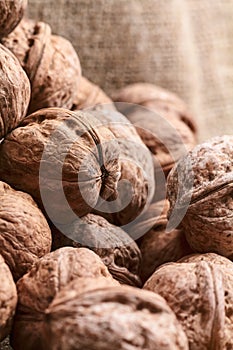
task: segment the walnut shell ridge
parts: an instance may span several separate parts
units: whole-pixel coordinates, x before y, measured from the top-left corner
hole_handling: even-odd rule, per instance
[[[78,349],[99,350],[116,349],[125,350],[130,349],[134,350],[139,349],[150,350],[183,350],[188,349],[187,339],[182,329],[174,315],[163,299],[158,295],[131,287],[116,287],[106,288],[90,291],[84,294],[76,294],[71,291],[67,290],[67,293],[58,294],[57,296],[46,311],[45,325],[45,329],[47,337],[47,348],[53,350],[57,349],[64,350]]]
[[[2,256],[0,254],[0,341],[2,341],[10,332],[13,321],[13,317],[15,313],[17,302],[17,292],[15,284],[11,273],[9,268],[5,262]]]
[[[105,266],[97,255],[93,252],[84,248],[76,248],[66,247],[48,254],[35,263],[31,270],[18,281],[17,286],[19,300],[12,333],[11,338],[11,342],[15,350],[40,350],[45,349],[43,343],[43,321],[45,311],[57,294],[57,293],[65,288],[69,288],[69,291],[73,290],[73,284],[69,287],[69,283],[76,280],[75,289],[76,293],[83,293],[88,290],[94,289],[99,285],[103,286],[104,284],[114,285],[118,284],[113,279]],[[101,280],[102,278],[106,279],[106,283]],[[95,278],[97,281],[95,285]]]
[[[141,254],[137,245],[130,236],[119,227],[112,225],[105,218],[92,214],[88,214],[78,221],[62,227],[62,232],[61,232],[55,228],[52,229],[53,239],[53,247],[56,248],[63,246],[86,247],[94,251],[102,260],[114,278],[121,283],[136,286],[141,286],[139,275],[141,264]]]
[[[232,334],[233,328],[232,306],[233,302],[233,263],[226,258],[213,253],[193,255],[183,258],[176,263],[168,263],[158,268],[144,286],[144,289],[159,293],[167,302],[176,315],[182,326],[188,338],[190,350],[211,349],[218,349],[225,350],[233,348]]]
[[[0,23],[0,38],[5,36],[12,32],[21,20],[24,14],[24,12],[27,6],[27,0],[1,0],[0,3],[1,22]]]
[[[55,107],[60,107],[70,109],[72,105],[75,95],[78,90],[79,82],[81,75],[81,68],[79,59],[71,43],[63,37],[59,36],[51,35],[51,30],[50,26],[42,22],[36,22],[32,20],[24,19],[17,28],[7,37],[2,40],[3,44],[12,51],[19,60],[22,66],[25,70],[31,83],[32,93],[29,109],[29,114],[42,108]]]
[[[25,116],[26,115],[30,99],[30,84],[28,79],[24,71],[20,65],[16,57],[6,48],[0,44],[0,79],[1,83],[0,94],[0,140],[4,137],[13,129],[17,127]],[[1,1],[0,3],[5,2]]]
[[[9,135],[0,146],[0,177],[5,179],[15,187],[32,195],[40,206],[44,206],[48,216],[53,220],[60,223],[67,223],[90,212],[95,207],[100,195],[104,199],[117,195],[117,183],[120,176],[120,171],[118,159],[118,148],[116,140],[110,130],[103,126],[99,126],[99,122],[92,116],[80,111],[75,113],[65,109],[51,108],[38,111],[24,119],[23,123]]]
[[[0,217],[0,252],[11,271],[15,280],[16,280],[23,276],[40,257],[50,252],[52,240],[50,229],[46,220],[34,201],[28,194],[12,189],[10,186],[0,181],[0,200],[1,204]]]
[[[181,223],[186,235],[187,240],[193,250],[204,253],[207,252],[215,252],[227,257],[233,255],[233,202],[232,198],[233,188],[233,136],[223,136],[214,138],[196,147],[185,157],[181,159],[176,168],[173,169],[168,180],[168,191],[167,195],[171,206],[169,213],[170,218],[180,215],[176,211],[182,210],[185,206],[189,207]],[[181,195],[178,197],[178,190]],[[176,204],[177,209],[174,210]]]

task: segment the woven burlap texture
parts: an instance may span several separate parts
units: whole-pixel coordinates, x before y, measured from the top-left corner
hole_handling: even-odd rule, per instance
[[[219,134],[232,133],[233,129],[232,109],[233,105],[233,47],[232,43],[233,31],[233,0],[113,0],[29,0],[29,9],[28,14],[32,17],[48,22],[55,33],[62,35],[71,40],[80,57],[84,75],[94,82],[98,84],[108,93],[127,84],[140,81],[152,82],[178,93],[189,104],[191,109],[196,116],[200,127],[200,140]]]

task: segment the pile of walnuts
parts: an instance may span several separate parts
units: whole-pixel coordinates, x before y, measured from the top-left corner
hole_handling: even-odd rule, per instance
[[[138,83],[126,86],[109,97],[101,88],[82,76],[78,55],[69,41],[53,34],[49,24],[24,18],[27,0],[1,0],[0,5],[0,270],[0,341],[6,340],[8,349],[27,350],[206,350],[210,349],[233,350],[233,137],[229,135],[216,138],[197,146],[197,126],[185,103],[173,93],[149,83]]]

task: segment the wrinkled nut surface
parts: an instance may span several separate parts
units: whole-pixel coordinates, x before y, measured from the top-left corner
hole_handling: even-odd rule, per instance
[[[81,218],[81,220],[63,228],[64,235],[56,229],[52,229],[54,244],[54,248],[70,245],[69,246],[77,247],[84,246],[94,251],[102,260],[109,270],[113,277],[121,283],[128,284],[134,286],[141,286],[139,275],[141,264],[141,254],[137,245],[130,236],[129,236],[119,227],[112,225],[104,218],[93,214],[89,214]]]
[[[73,102],[72,110],[78,110],[93,107],[97,105],[106,105],[107,103],[107,107],[111,106],[111,108],[113,108],[112,103],[113,105],[113,102],[98,85],[96,85],[86,78],[82,76],[79,81],[79,86],[77,92],[76,91],[76,96]]]
[[[233,136],[222,136],[213,139],[196,147],[187,156],[180,160],[176,168],[173,169],[168,180],[168,196],[171,206],[169,216],[175,216],[180,214],[173,210],[176,204],[178,212],[189,203],[187,212],[183,219],[181,224],[184,229],[187,240],[192,248],[196,251],[201,252],[216,252],[227,257],[233,254],[233,201],[232,197],[233,191]],[[178,190],[181,194],[178,198]]]
[[[152,156],[138,135],[134,127],[123,115],[116,111],[100,109],[98,107],[88,110],[88,111],[96,117],[101,124],[107,126],[115,136],[118,142],[118,148],[120,152],[119,158],[121,170],[121,176],[118,188],[118,196],[115,202],[111,202],[111,213],[108,213],[109,207],[105,202],[103,205],[99,204],[96,209],[99,214],[105,217],[114,224],[119,225],[125,225],[130,224],[141,213],[145,206],[151,202],[155,188]],[[126,230],[130,229],[125,227]]]
[[[2,341],[10,332],[17,303],[17,293],[15,284],[11,273],[2,256],[0,254],[0,341]]]
[[[32,89],[32,94],[29,109],[29,114],[42,108],[53,107],[71,108],[75,95],[78,90],[79,82],[81,75],[81,69],[79,59],[71,43],[65,39],[59,36],[51,35],[51,28],[46,23],[23,19],[17,28],[7,37],[2,40],[3,44],[12,51],[19,60],[22,66],[26,71],[31,83]]]
[[[24,14],[27,4],[27,0],[1,0],[0,3],[1,22],[0,23],[0,38],[7,35],[14,30],[14,29],[18,24],[21,20]]]
[[[76,280],[75,289],[77,294],[82,293],[86,290],[94,289],[97,285],[104,285],[99,280],[95,283],[95,278],[105,278],[111,285],[116,283],[99,257],[93,252],[84,248],[77,248],[65,247],[46,255],[35,264],[28,274],[22,277],[17,283],[18,297],[19,298],[17,312],[15,319],[11,340],[14,349],[31,350],[38,350],[47,349],[43,343],[43,319],[45,310],[50,304],[59,291],[66,287],[71,291],[72,287],[68,287],[69,282]],[[88,285],[88,281],[92,280],[92,285]]]
[[[48,209],[51,220],[62,223],[66,223],[74,220],[74,215],[82,216],[94,209],[100,194],[103,199],[116,195],[117,185],[120,173],[117,144],[113,135],[106,127],[98,126],[97,122],[93,116],[80,111],[75,113],[64,109],[52,108],[38,111],[24,119],[23,123],[9,135],[0,146],[0,177],[15,187],[32,195],[41,206],[41,191],[44,195],[43,202],[46,211]],[[68,204],[64,199],[65,194]]]
[[[25,116],[27,111],[30,99],[30,84],[28,79],[24,71],[20,65],[16,57],[6,48],[0,44],[0,86],[1,84],[0,93],[0,140],[4,137],[13,129],[18,126],[18,125]],[[0,5],[3,1],[0,1]]]
[[[28,194],[14,190],[8,185],[0,181],[0,201],[1,205],[0,212],[0,252],[11,271],[15,280],[19,279],[23,275],[27,272],[37,259],[50,252],[52,239],[51,232],[46,220],[34,201]]]
[[[47,349],[56,350],[54,349],[67,350],[75,349],[102,350],[115,350],[142,349],[147,350],[151,349],[156,350],[181,350],[188,349],[187,339],[181,327],[176,318],[164,300],[158,295],[131,287],[125,287],[121,286],[102,289],[91,291],[81,295],[68,290],[64,293],[58,295],[46,311],[45,325],[45,329],[47,337]]]
[[[233,298],[233,263],[226,258],[218,255],[209,253],[190,256],[182,259],[177,263],[166,264],[157,269],[149,280],[145,284],[144,289],[150,290],[163,296],[176,315],[188,337],[190,350],[211,349],[216,349],[227,350],[233,348],[233,340],[232,336],[233,328],[233,316],[232,312]]]

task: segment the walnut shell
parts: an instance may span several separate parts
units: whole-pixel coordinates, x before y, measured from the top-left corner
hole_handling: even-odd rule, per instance
[[[232,198],[233,188],[233,136],[221,136],[211,140],[198,146],[178,163],[177,167],[173,169],[168,180],[168,196],[171,206],[169,213],[169,217],[175,217],[179,215],[178,211],[188,206],[188,209],[183,219],[181,224],[184,229],[187,240],[194,251],[203,252],[216,252],[227,257],[233,254],[233,202]],[[181,195],[178,198],[178,190]],[[177,210],[174,210],[176,204]]]
[[[22,66],[26,71],[31,83],[32,89],[32,94],[29,109],[29,114],[42,108],[53,107],[71,108],[75,95],[78,90],[79,82],[81,75],[81,69],[79,59],[71,43],[65,39],[59,36],[51,35],[51,30],[49,26],[42,22],[37,22],[30,20],[24,19],[15,30],[8,37],[3,39],[3,44],[11,50],[19,60]]]
[[[109,128],[116,138],[118,142],[118,148],[120,152],[119,158],[121,169],[121,177],[118,186],[118,196],[115,202],[101,204],[100,202],[96,208],[99,215],[102,215],[112,223],[118,225],[125,225],[124,229],[127,231],[130,230],[131,222],[136,219],[145,207],[147,205],[151,202],[154,194],[155,186],[152,157],[150,153],[141,140],[132,124],[121,114],[113,110],[101,109],[97,108],[88,109],[101,123]],[[111,213],[108,213],[110,208]]]
[[[50,307],[46,310],[45,329],[47,337],[47,349],[56,350],[54,349],[67,350],[75,349],[102,350],[115,349],[125,350],[129,349],[160,350],[181,350],[188,349],[187,340],[183,331],[172,312],[163,299],[159,295],[129,287],[112,287],[88,292],[82,295],[68,291],[65,293],[57,295]]]
[[[103,218],[93,214],[88,214],[70,225],[62,228],[62,233],[56,229],[52,229],[54,241],[54,249],[63,246],[86,247],[94,251],[102,260],[109,270],[113,277],[121,283],[128,284],[134,286],[141,286],[141,282],[139,276],[141,261],[141,256],[140,251],[136,243],[119,227],[113,225]]]
[[[0,341],[2,341],[9,333],[12,325],[13,317],[14,316],[17,303],[17,293],[15,284],[13,280],[12,275],[9,268],[0,254]]]
[[[97,202],[100,194],[106,200],[112,195],[116,195],[117,182],[120,176],[117,145],[113,134],[103,126],[98,126],[98,121],[92,116],[79,111],[75,113],[64,109],[51,108],[38,111],[24,119],[23,123],[9,135],[0,146],[0,177],[6,180],[15,187],[32,195],[39,204],[45,206],[45,210],[52,220],[62,223],[73,221],[76,215],[82,216],[90,212]]]
[[[13,129],[18,126],[18,125],[25,116],[27,111],[30,98],[30,84],[28,79],[25,73],[20,65],[18,61],[9,50],[0,44],[0,74],[1,78],[0,103],[0,140],[4,137]],[[0,1],[1,3],[6,1]]]
[[[18,279],[27,272],[37,259],[50,252],[52,239],[50,229],[44,217],[34,201],[29,195],[22,192],[16,191],[6,184],[0,181],[0,200],[1,204],[0,219],[0,253],[4,258],[10,269],[16,281]]]
[[[102,105],[104,104],[111,105],[113,102],[98,85],[96,85],[86,78],[82,76],[79,81],[79,86],[77,91],[76,96],[73,102],[72,110],[78,110],[93,107],[97,105]]]
[[[1,22],[0,23],[0,38],[5,36],[12,32],[21,20],[24,14],[24,12],[27,6],[27,0],[1,0],[0,3]]]
[[[110,285],[116,284],[105,266],[97,255],[93,252],[84,248],[68,248],[62,248],[45,256],[36,263],[32,268],[29,273],[22,277],[17,283],[18,297],[19,298],[17,312],[15,318],[11,340],[14,349],[19,350],[40,350],[44,349],[43,340],[43,320],[45,311],[59,291],[69,286],[69,282],[77,280],[75,286],[76,293],[82,293],[86,290],[95,288],[95,279],[104,278],[108,281]],[[92,287],[87,284],[92,278]],[[81,279],[79,287],[78,279]],[[97,286],[101,284],[97,280]],[[86,282],[84,278],[89,278]]]
[[[194,118],[190,113],[184,101],[175,94],[165,89],[150,83],[134,83],[136,84],[131,84],[117,91],[113,95],[113,100],[117,102],[123,102],[140,105],[149,108],[154,109],[158,108],[165,117],[173,116],[182,121],[195,133],[197,132],[197,127]]]
[[[189,341],[189,346],[190,350],[211,349],[218,349],[225,350],[233,348],[233,340],[232,336],[233,328],[233,316],[232,312],[233,298],[233,263],[226,258],[213,254],[203,254],[181,259],[178,263],[165,264],[155,271],[151,278],[146,283],[144,288],[159,294],[164,297],[182,325]]]

